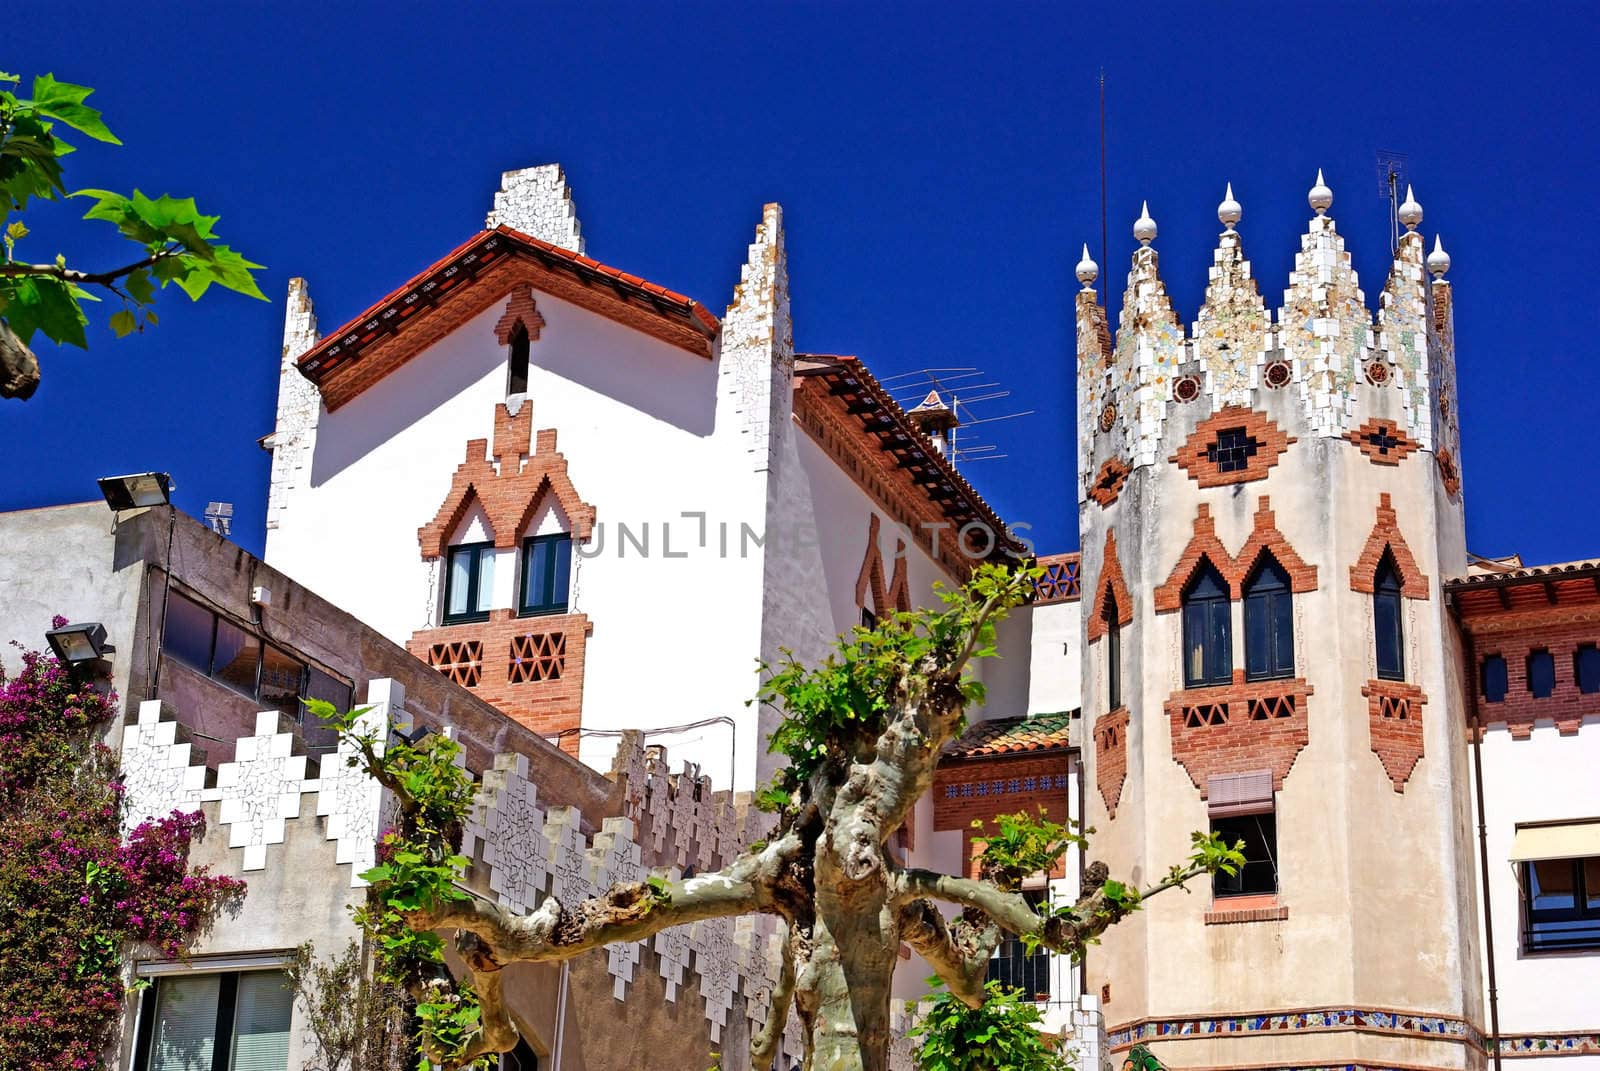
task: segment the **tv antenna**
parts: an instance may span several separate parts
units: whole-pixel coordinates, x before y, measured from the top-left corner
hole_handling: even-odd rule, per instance
[[[231,533],[231,525],[234,509],[233,503],[213,501],[209,503],[204,512],[204,517],[207,524],[216,534],[227,538]]]
[[[930,437],[936,446],[957,468],[972,462],[1004,459],[1008,456],[997,442],[985,441],[988,430],[975,430],[996,423],[1034,414],[1034,409],[994,412],[1006,408],[1012,392],[979,368],[968,366],[926,368],[886,378],[882,381],[895,400]]]
[[[1381,149],[1377,151],[1377,165],[1380,195],[1389,199],[1389,213],[1391,233],[1391,256],[1397,252],[1400,232],[1400,223],[1398,217],[1398,208],[1401,201],[1400,192],[1410,183],[1407,154]]]

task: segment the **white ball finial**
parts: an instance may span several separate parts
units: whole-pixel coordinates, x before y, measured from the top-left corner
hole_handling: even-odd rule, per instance
[[[1148,201],[1142,203],[1141,215],[1134,224],[1133,233],[1136,239],[1140,241],[1141,245],[1146,246],[1157,237],[1157,226],[1155,222],[1150,216],[1148,209]]]
[[[1412,188],[1408,183],[1405,201],[1398,207],[1397,216],[1400,222],[1410,231],[1414,231],[1423,219],[1423,210],[1421,205],[1415,200]]]
[[[1333,192],[1326,184],[1321,169],[1319,168],[1315,183],[1308,194],[1308,201],[1311,207],[1318,216],[1325,214],[1333,202]]]
[[[1082,256],[1076,267],[1076,276],[1086,291],[1092,291],[1094,282],[1098,274],[1098,265],[1091,259],[1086,243],[1083,247]]]
[[[1230,182],[1227,186],[1224,199],[1219,205],[1217,210],[1219,221],[1223,223],[1226,229],[1231,231],[1242,217],[1242,205],[1235,199]]]
[[[1436,235],[1435,246],[1427,258],[1426,263],[1428,269],[1437,279],[1441,279],[1451,266],[1451,258],[1443,249],[1440,237]]]

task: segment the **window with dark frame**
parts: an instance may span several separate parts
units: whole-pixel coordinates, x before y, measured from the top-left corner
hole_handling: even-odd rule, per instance
[[[1215,464],[1219,472],[1227,473],[1245,470],[1260,448],[1260,444],[1243,426],[1221,429],[1214,440],[1206,447],[1206,459]]]
[[[352,698],[351,685],[313,666],[290,651],[262,639],[245,628],[175,591],[168,595],[162,642],[162,654],[272,709],[280,711],[305,725],[305,742],[308,749],[332,749],[336,744],[336,733],[304,712],[302,698],[325,699],[341,712],[350,710]]]
[[[1244,586],[1244,608],[1246,679],[1252,681],[1289,678],[1295,675],[1293,604],[1289,576],[1270,554],[1264,556]]]
[[[1278,886],[1278,870],[1276,862],[1276,813],[1269,810],[1254,814],[1211,817],[1210,831],[1230,846],[1241,841],[1246,862],[1236,874],[1216,873],[1213,880],[1213,894],[1216,899],[1240,896],[1274,894]]]
[[[1581,694],[1590,694],[1600,692],[1600,647],[1594,644],[1583,644],[1578,646],[1573,655],[1574,671],[1574,679]]]
[[[1051,999],[1050,964],[1051,954],[1041,946],[1030,952],[1022,939],[1008,932],[990,959],[986,971],[986,981],[998,981],[1002,986],[1020,990],[1022,1001],[1043,1002]],[[1045,905],[1046,894],[1045,890],[1027,890],[1022,894],[1029,905],[1038,911]]]
[[[1486,703],[1498,703],[1504,700],[1509,690],[1507,663],[1501,654],[1490,654],[1483,659],[1481,673],[1481,688]]]
[[[1191,688],[1229,684],[1232,680],[1231,607],[1227,585],[1210,561],[1204,558],[1183,595],[1182,615],[1185,686]]]
[[[1530,694],[1535,698],[1547,698],[1553,693],[1555,685],[1555,661],[1551,652],[1545,649],[1536,649],[1528,654],[1526,661],[1527,684]]]
[[[1107,710],[1114,710],[1122,708],[1122,662],[1120,644],[1119,608],[1114,593],[1108,583],[1105,592],[1105,597],[1102,610],[1103,620],[1106,626],[1107,654]]]
[[[519,320],[513,327],[508,341],[509,347],[509,361],[507,395],[526,394],[528,388],[530,357],[530,336],[524,324]]]
[[[1522,897],[1524,922],[1523,949],[1532,952],[1600,948],[1600,857],[1540,860],[1522,863]]]
[[[877,621],[877,616],[873,610],[867,606],[862,606],[860,609],[860,623],[861,627],[869,629],[875,628]]]
[[[568,533],[529,537],[524,541],[522,560],[522,586],[518,612],[520,616],[564,613],[568,611],[571,556],[571,537]]]
[[[445,610],[443,621],[445,625],[487,621],[492,603],[493,570],[495,549],[491,542],[455,545],[449,548],[446,567]]]
[[[160,976],[144,991],[133,1071],[287,1071],[294,995],[280,970],[220,973],[178,973]]]
[[[1402,581],[1392,553],[1386,549],[1376,570],[1373,596],[1377,678],[1382,680],[1404,681]]]

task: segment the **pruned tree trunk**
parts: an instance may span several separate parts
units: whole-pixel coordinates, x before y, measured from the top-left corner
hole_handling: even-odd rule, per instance
[[[0,319],[0,397],[26,400],[35,392],[40,380],[40,370],[36,356],[9,327],[4,321]]]

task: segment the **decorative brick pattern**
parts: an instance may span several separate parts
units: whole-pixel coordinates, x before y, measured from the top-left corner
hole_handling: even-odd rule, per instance
[[[1032,602],[1037,605],[1078,600],[1081,596],[1080,572],[1081,560],[1079,553],[1072,552],[1064,554],[1041,556],[1035,560],[1035,564],[1044,570],[1044,575],[1035,582]]]
[[[1133,599],[1127,585],[1117,552],[1114,530],[1108,529],[1101,564],[1101,574],[1097,581],[1096,592],[1091,611],[1085,622],[1087,641],[1094,642],[1107,632],[1104,607],[1106,591],[1110,590],[1116,601],[1118,626],[1125,626],[1131,623],[1134,614]]]
[[[1376,418],[1369,420],[1346,435],[1347,439],[1354,444],[1375,463],[1385,465],[1397,465],[1406,457],[1418,449],[1417,444],[1394,421]]]
[[[1309,743],[1308,698],[1315,690],[1303,679],[1245,682],[1243,669],[1235,669],[1232,684],[1208,688],[1184,689],[1174,693],[1165,704],[1171,731],[1174,759],[1183,767],[1203,798],[1207,798],[1209,777],[1265,768],[1272,770],[1274,791],[1280,790],[1300,751]]]
[[[1477,664],[1472,669],[1472,693],[1480,721],[1485,727],[1503,724],[1513,739],[1529,739],[1539,723],[1552,724],[1562,736],[1577,735],[1585,719],[1600,716],[1600,692],[1582,693],[1575,678],[1574,655],[1581,644],[1600,644],[1600,606],[1566,606],[1566,596],[1562,596],[1562,605],[1547,608],[1548,612],[1512,631],[1482,632],[1480,622],[1469,622]],[[1550,696],[1539,698],[1530,691],[1528,679],[1528,656],[1537,649],[1551,652],[1555,668],[1555,684]],[[1490,704],[1482,692],[1482,661],[1495,654],[1505,659],[1508,692],[1500,702]]]
[[[526,332],[530,342],[538,340],[545,321],[535,305],[531,286],[524,283],[514,287],[502,316],[494,328],[495,336],[501,345],[509,345],[514,328],[520,323]]]
[[[1372,750],[1379,758],[1397,793],[1402,792],[1416,764],[1424,756],[1423,707],[1427,700],[1420,687],[1402,682],[1373,679],[1366,682],[1361,693],[1369,699],[1369,734]]]
[[[532,405],[526,401],[513,416],[503,402],[495,407],[495,428],[491,464],[489,444],[484,440],[472,440],[467,443],[466,458],[453,475],[450,490],[432,521],[418,530],[423,559],[443,558],[449,539],[475,501],[482,507],[492,528],[496,548],[516,549],[545,494],[552,494],[566,516],[575,542],[585,542],[590,538],[596,510],[579,497],[568,476],[566,459],[557,449],[554,429],[539,430],[532,454],[528,453],[532,432]]]
[[[461,640],[429,644],[427,651],[427,661],[430,666],[457,683],[467,687],[477,687],[482,675],[483,645],[480,640]]]
[[[1280,921],[1287,919],[1289,914],[1287,906],[1275,903],[1249,907],[1233,906],[1234,901],[1220,901],[1204,914],[1204,925],[1225,925],[1257,922]],[[1240,900],[1254,900],[1254,897],[1241,897]]]
[[[974,859],[981,846],[984,831],[971,826],[975,820],[983,822],[986,830],[998,815],[1022,812],[1034,815],[1042,809],[1049,820],[1065,823],[1068,815],[1069,753],[1065,748],[1050,753],[942,761],[934,774],[934,830],[963,832],[964,859],[969,860],[969,874],[978,876]],[[1064,862],[1051,872],[1053,877],[1064,877]]]
[[[576,614],[518,617],[508,609],[492,610],[487,622],[455,625],[414,633],[406,648],[480,695],[484,699],[521,724],[549,738],[580,724],[586,642],[591,627],[586,614]],[[560,738],[562,748],[576,754],[576,732]],[[434,660],[435,650],[451,654],[448,659]]]
[[[1127,772],[1127,734],[1129,715],[1125,706],[1099,716],[1095,721],[1094,730],[1096,783],[1110,817],[1115,818]]]
[[[1232,599],[1242,598],[1244,586],[1263,554],[1270,554],[1288,575],[1292,593],[1315,592],[1318,584],[1317,567],[1304,561],[1277,528],[1269,496],[1261,496],[1258,500],[1252,531],[1237,555],[1230,554],[1217,536],[1209,505],[1204,503],[1198,505],[1191,538],[1165,583],[1155,589],[1154,602],[1157,614],[1181,610],[1183,593],[1204,559],[1209,561],[1228,585]]]
[[[1103,508],[1108,508],[1115,503],[1122,488],[1131,470],[1127,463],[1120,458],[1110,458],[1102,465],[1089,492],[1089,496]]]
[[[1448,495],[1453,498],[1458,497],[1461,489],[1461,481],[1458,469],[1452,452],[1447,448],[1441,448],[1436,455],[1436,461],[1440,474],[1442,484]]]
[[[1374,593],[1376,571],[1386,549],[1391,553],[1400,574],[1403,596],[1424,601],[1429,598],[1429,580],[1420,570],[1399,529],[1397,516],[1388,493],[1381,493],[1376,522],[1356,563],[1350,567],[1350,582],[1352,590],[1369,594]]]
[[[1284,432],[1264,413],[1242,406],[1226,406],[1201,422],[1173,455],[1168,460],[1178,465],[1202,488],[1230,485],[1264,479],[1295,439]],[[1224,472],[1211,455],[1220,433],[1238,428],[1255,446],[1242,468]]]

